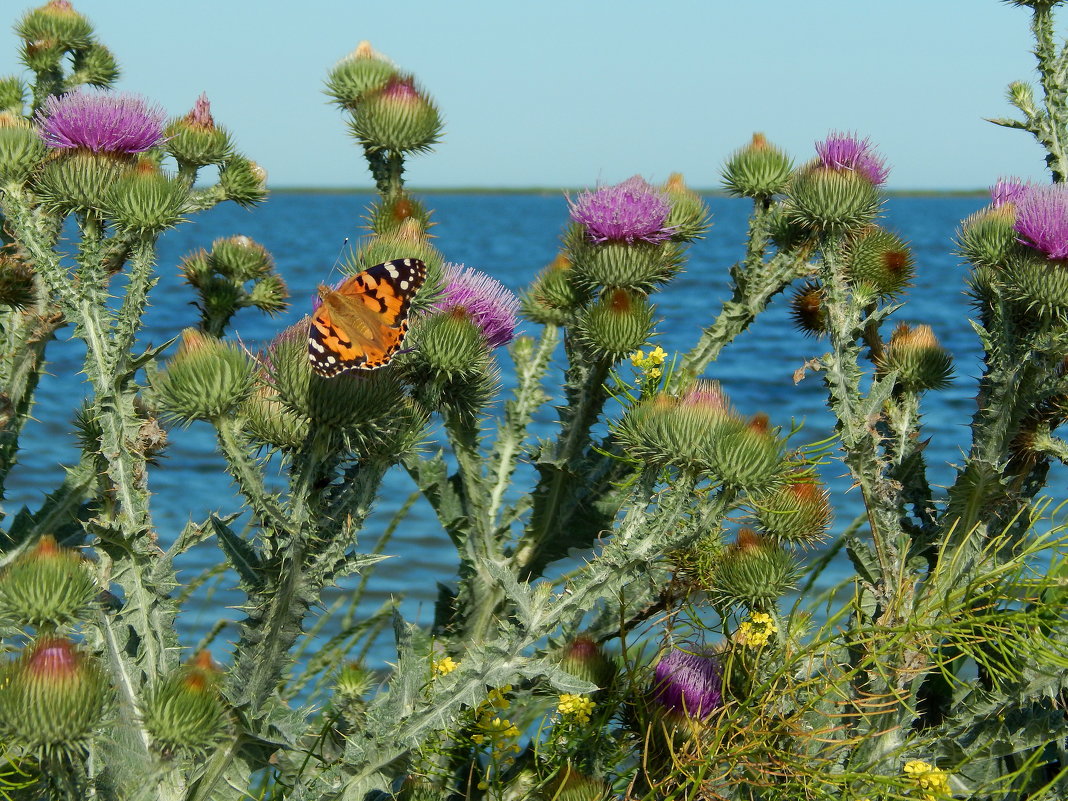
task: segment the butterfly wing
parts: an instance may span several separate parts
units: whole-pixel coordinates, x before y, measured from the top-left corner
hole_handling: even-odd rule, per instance
[[[407,319],[413,297],[426,280],[425,263],[415,259],[398,259],[373,266],[346,279],[335,290],[319,287],[323,302],[313,315],[309,329],[308,354],[313,369],[319,376],[332,377],[350,370],[373,370],[386,365],[400,348],[407,330]]]

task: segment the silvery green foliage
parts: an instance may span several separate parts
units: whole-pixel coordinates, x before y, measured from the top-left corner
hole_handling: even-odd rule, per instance
[[[283,332],[255,359],[221,337],[241,307],[278,310],[285,287],[256,243],[225,239],[182,262],[202,315],[171,356],[134,346],[155,277],[156,228],[224,200],[251,205],[264,196],[262,173],[214,125],[204,100],[168,130],[185,132],[176,178],[157,171],[165,151],[98,164],[84,154],[46,158],[20,133],[49,98],[85,82],[107,84],[116,71],[85,18],[55,0],[19,22],[33,101],[28,108],[20,80],[0,81],[0,156],[2,388],[6,414],[0,433],[0,486],[14,465],[49,341],[64,323],[84,342],[91,399],[74,413],[82,456],[37,510],[22,509],[6,527],[0,582],[32,582],[46,533],[68,546],[87,545],[102,596],[75,626],[2,624],[10,651],[28,636],[74,638],[110,678],[109,708],[85,745],[30,751],[3,719],[3,788],[22,775],[26,797],[153,799],[299,799],[605,797],[614,790],[648,798],[912,797],[921,790],[987,798],[1063,797],[1065,718],[1053,705],[1067,674],[1063,545],[1041,492],[1049,466],[1068,451],[1055,432],[1068,410],[1066,315],[1033,313],[1002,259],[1016,244],[975,244],[978,230],[998,232],[998,215],[965,226],[961,249],[973,263],[978,333],[986,353],[971,447],[944,495],[927,482],[920,400],[946,380],[950,360],[923,325],[887,333],[911,264],[901,241],[874,227],[885,169],[866,143],[832,134],[814,162],[798,167],[761,137],[732,156],[725,172],[730,192],[753,200],[744,254],[730,270],[732,294],[689,352],[675,361],[649,350],[656,292],[684,267],[688,243],[708,230],[704,202],[675,179],[655,188],[638,178],[573,197],[563,253],[527,291],[522,308],[540,331],[511,343],[517,385],[492,426],[486,419],[497,395],[497,357],[469,303],[450,306],[446,260],[426,236],[432,216],[403,186],[404,161],[439,139],[441,122],[429,95],[365,42],[330,73],[327,91],[345,112],[380,194],[352,271],[398,257],[426,263],[428,283],[414,300],[410,346],[377,372],[320,379],[307,364],[307,322]],[[838,538],[857,570],[848,585],[817,597],[811,590],[828,557],[800,551],[827,527],[826,499],[811,468],[831,447],[800,447],[781,422],[733,408],[717,384],[699,379],[777,294],[796,282],[795,317],[825,350],[799,369],[823,377],[840,455],[867,508]],[[404,621],[391,603],[360,620],[349,610],[321,610],[322,590],[351,575],[370,576],[407,506],[375,545],[360,537],[388,468],[402,465],[458,551],[456,584],[443,589],[430,630]],[[149,476],[166,438],[158,420],[210,422],[246,509],[188,525],[162,552],[151,515]],[[175,633],[189,591],[176,581],[175,560],[211,540],[247,598],[224,671],[202,655],[184,665]],[[1033,5],[1044,106],[1015,84],[1011,94],[1059,180],[1067,120],[1062,52],[1052,46],[1052,2]],[[728,702],[712,713],[667,712],[652,678],[652,647],[667,620],[666,648],[714,644],[714,695]],[[387,671],[344,664],[389,627],[397,655]],[[188,156],[201,133],[221,167],[218,185],[194,189],[197,161]],[[53,675],[26,659],[5,668],[0,695]],[[779,601],[803,557],[812,564],[800,604],[787,614]],[[551,402],[559,414],[555,435],[535,442],[529,428]],[[890,243],[861,269],[853,260],[860,240]],[[97,206],[91,192],[106,178],[123,194]],[[58,236],[65,217],[78,226],[73,246]],[[804,535],[779,518],[803,509]],[[442,441],[427,444],[429,420],[441,421]],[[598,644],[618,648],[620,665],[611,665]],[[326,646],[308,654],[312,636],[330,633]],[[565,374],[555,378],[552,359],[562,350]]]

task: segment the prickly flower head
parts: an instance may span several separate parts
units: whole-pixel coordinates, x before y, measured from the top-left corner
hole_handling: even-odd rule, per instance
[[[50,96],[36,118],[42,140],[51,148],[60,150],[81,149],[97,152],[132,154],[144,152],[164,141],[163,127],[165,115],[161,109],[149,105],[143,98],[133,95],[109,92],[93,92],[79,90],[59,96]]]
[[[882,157],[877,154],[868,139],[861,139],[854,134],[832,132],[827,139],[816,143],[816,149],[819,161],[823,166],[838,170],[853,171],[865,177],[874,185],[882,185],[886,180],[889,172]]]
[[[690,717],[706,718],[721,704],[722,698],[721,668],[717,657],[674,648],[657,663],[654,674],[653,698],[662,706],[671,711],[680,712]]]
[[[675,230],[666,223],[672,207],[666,197],[639,176],[635,176],[617,185],[582,192],[574,201],[568,198],[572,220],[585,226],[587,236],[594,242],[622,241],[631,244],[637,241],[661,242],[670,238]]]
[[[1054,184],[1049,186],[1029,187],[1016,199],[1017,215],[1015,229],[1020,235],[1021,242],[1043,253],[1050,259],[1068,259],[1068,185]]]
[[[444,270],[445,288],[441,297],[436,301],[435,306],[444,311],[462,309],[471,317],[491,347],[498,347],[511,341],[516,327],[519,302],[516,296],[495,279],[476,270],[453,264],[446,264]]]
[[[1015,203],[1027,192],[1030,185],[1016,178],[1001,178],[990,188],[991,204],[994,208],[999,208],[1004,205]]]

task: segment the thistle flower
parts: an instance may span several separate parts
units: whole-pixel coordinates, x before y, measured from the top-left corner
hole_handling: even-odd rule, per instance
[[[445,288],[441,296],[434,304],[436,308],[445,311],[464,310],[480,330],[489,345],[494,348],[509,343],[514,335],[519,307],[519,299],[498,281],[476,270],[453,264],[446,264],[444,271]]]
[[[873,184],[877,186],[884,184],[889,172],[882,157],[875,152],[868,138],[861,139],[855,135],[838,132],[832,132],[827,139],[815,144],[819,161],[823,166],[838,170],[853,171],[865,177]]]
[[[1016,178],[999,178],[997,182],[991,187],[990,191],[992,202],[991,204],[995,209],[1007,204],[1014,203],[1022,197],[1030,188],[1028,184]]]
[[[51,148],[61,150],[82,148],[95,152],[132,154],[144,152],[164,142],[163,126],[165,115],[161,109],[149,105],[143,98],[133,95],[108,92],[90,92],[82,90],[48,98],[36,118],[42,140]]]
[[[637,241],[656,243],[670,239],[675,229],[666,223],[672,205],[662,192],[655,189],[639,176],[635,176],[619,184],[581,193],[576,200],[567,199],[572,220],[585,226],[587,237],[594,242],[621,241],[631,244]]]
[[[675,648],[658,662],[654,671],[655,679],[653,698],[662,706],[671,711],[680,712],[690,717],[706,718],[722,703],[722,681],[719,660],[712,655],[704,655]]]
[[[1068,259],[1068,186],[1060,183],[1048,186],[1026,188],[1016,199],[1017,217],[1014,228],[1020,235],[1019,241],[1043,253],[1050,259]]]

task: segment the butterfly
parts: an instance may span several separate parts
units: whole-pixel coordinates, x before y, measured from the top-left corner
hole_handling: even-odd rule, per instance
[[[420,259],[404,258],[378,264],[347,278],[335,290],[323,284],[317,288],[322,302],[313,314],[309,328],[308,354],[313,372],[328,379],[350,370],[374,370],[387,365],[399,350],[407,331],[407,319],[412,299],[426,280],[426,266]]]

